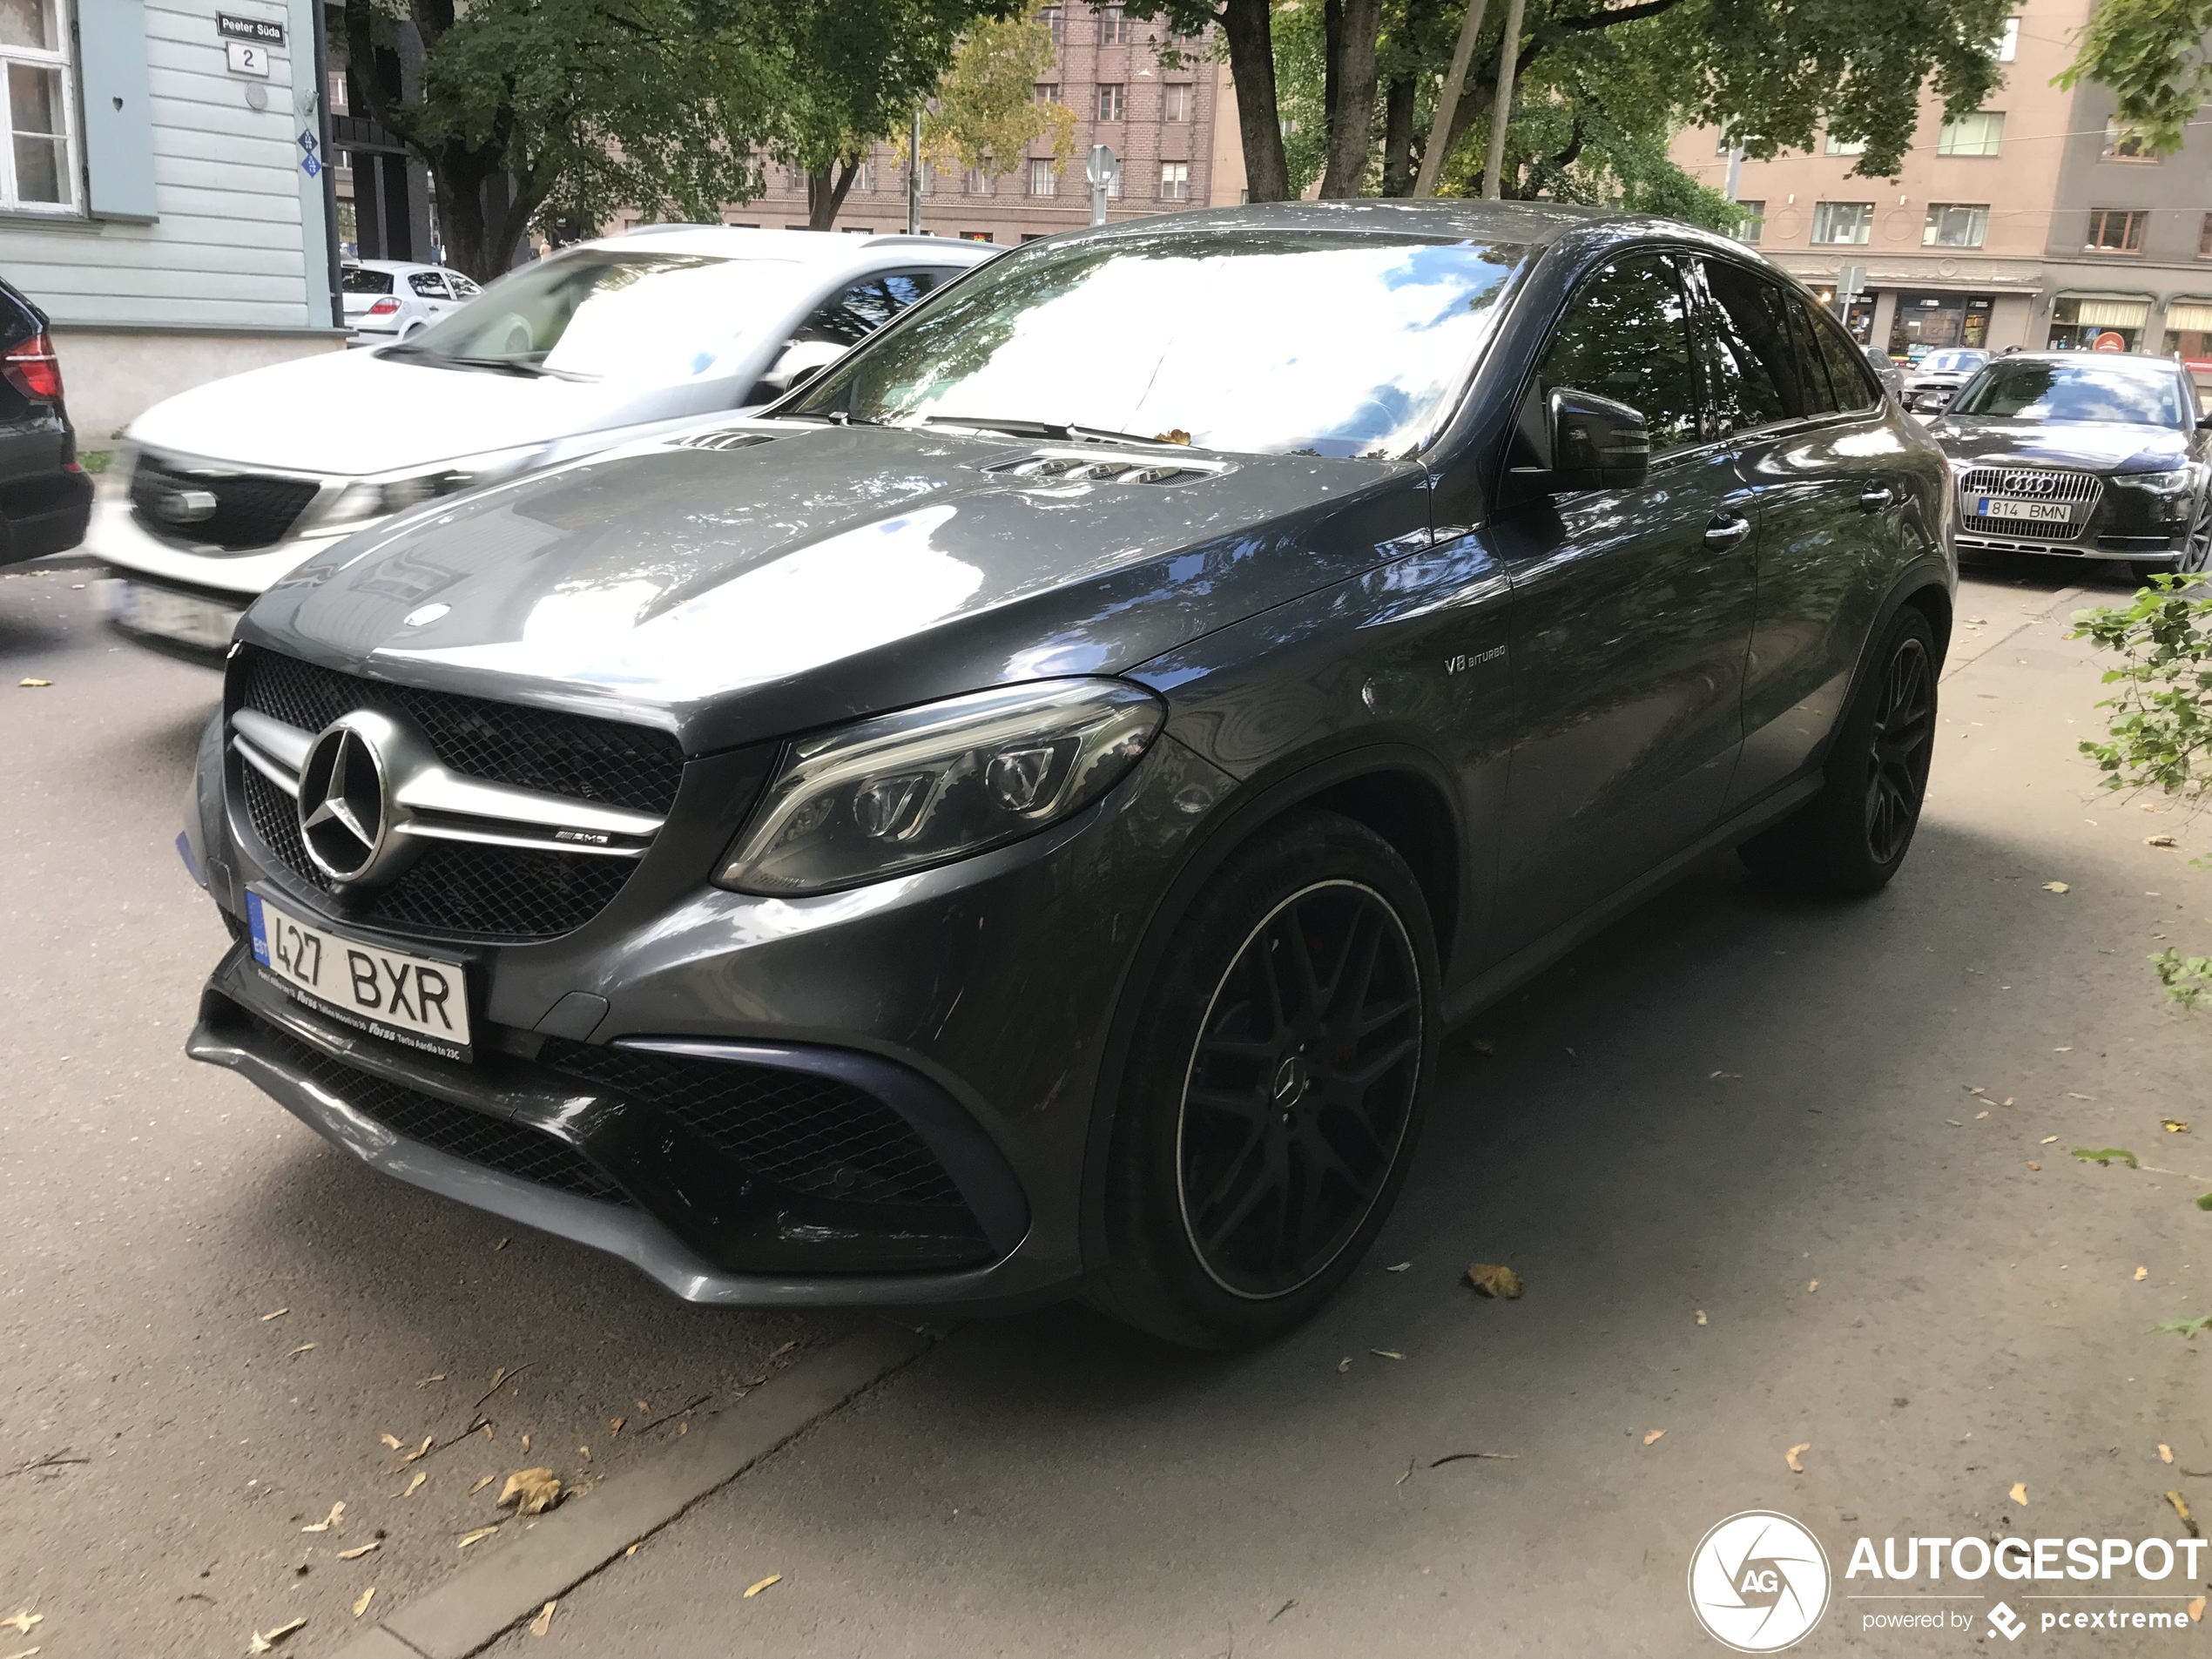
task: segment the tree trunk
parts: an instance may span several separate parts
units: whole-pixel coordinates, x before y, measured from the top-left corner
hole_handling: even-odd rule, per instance
[[[854,185],[861,162],[848,157],[832,157],[826,170],[807,169],[807,187],[810,230],[833,231],[837,216]]]
[[[1413,149],[1415,132],[1415,81],[1410,77],[1402,77],[1389,82],[1386,93],[1381,193],[1384,197],[1403,197],[1411,195],[1417,174]]]
[[[1344,25],[1344,0],[1324,0],[1323,116],[1324,146],[1325,151],[1329,134],[1336,132],[1340,84],[1339,69]]]
[[[1335,96],[1327,136],[1327,165],[1319,192],[1325,199],[1355,198],[1362,193],[1372,146],[1377,74],[1377,40],[1380,20],[1380,0],[1330,0],[1332,6],[1340,5],[1340,25],[1330,43],[1329,69]]]
[[[1238,105],[1239,126],[1247,176],[1247,196],[1251,202],[1281,201],[1291,196],[1277,98],[1268,0],[1224,0],[1222,25],[1228,42],[1231,72]]]

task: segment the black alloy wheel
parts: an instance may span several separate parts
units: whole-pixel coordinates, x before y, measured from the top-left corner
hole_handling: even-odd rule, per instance
[[[1180,1210],[1192,1251],[1213,1281],[1234,1296],[1280,1296],[1305,1284],[1333,1261],[1370,1213],[1396,1161],[1420,1080],[1423,1013],[1414,948],[1396,911],[1378,891],[1353,880],[1322,881],[1285,898],[1251,932],[1217,986],[1187,1069],[1177,1150]]]
[[[1929,651],[1919,638],[1909,635],[1898,641],[1885,668],[1873,712],[1865,799],[1865,830],[1868,856],[1876,865],[1887,866],[1898,860],[1911,840],[1924,796],[1932,758],[1935,722],[1934,674]]]
[[[2212,488],[2209,488],[2188,534],[2178,570],[2179,573],[2199,573],[2212,571]]]

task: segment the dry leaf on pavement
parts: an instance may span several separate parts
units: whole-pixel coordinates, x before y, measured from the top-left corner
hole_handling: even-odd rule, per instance
[[[1386,1350],[1377,1348],[1371,1348],[1370,1354],[1396,1360],[1401,1360],[1406,1357],[1401,1352]]]
[[[401,1495],[404,1497],[412,1495],[427,1480],[427,1473],[418,1471],[414,1474],[406,1488]]]
[[[2192,1520],[2190,1509],[2182,1494],[2178,1491],[2169,1490],[2164,1495],[2175,1509],[2180,1519],[2186,1522]]]
[[[322,1521],[300,1527],[302,1533],[323,1533],[331,1530],[341,1520],[346,1506],[342,1501],[334,1503],[327,1515]]]
[[[395,1436],[388,1433],[380,1435],[380,1441],[388,1447],[394,1450],[401,1450],[402,1443]]]
[[[618,1435],[626,1420],[624,1417],[618,1416],[610,1420],[610,1436],[618,1436]]]
[[[435,1436],[426,1434],[421,1446],[413,1452],[407,1454],[402,1461],[410,1462],[418,1460],[430,1450]]]
[[[290,1311],[288,1305],[260,1316],[260,1322],[268,1322],[287,1314]]]
[[[2040,1143],[2046,1145],[2054,1143],[2060,1138],[2056,1136],[2043,1137]]]
[[[514,1472],[507,1480],[496,1501],[501,1507],[514,1502],[519,1515],[538,1514],[558,1502],[563,1485],[549,1468],[539,1467]]]
[[[5,1618],[0,1618],[0,1624],[14,1628],[19,1635],[28,1635],[34,1626],[44,1621],[44,1615],[24,1610],[21,1610]]]
[[[1385,1271],[1393,1273],[1399,1273],[1408,1271],[1413,1264],[1409,1261],[1389,1265]]]
[[[782,1577],[781,1574],[772,1574],[753,1584],[743,1592],[744,1599],[750,1599],[758,1595],[769,1588],[781,1581]]]
[[[1341,1359],[1337,1368],[1339,1373],[1347,1372],[1352,1362],[1352,1357],[1346,1356]]]
[[[473,1529],[460,1536],[457,1548],[465,1548],[494,1534],[499,1530],[499,1526],[495,1524],[488,1527]]]
[[[548,1600],[528,1626],[531,1635],[543,1637],[549,1633],[552,1618],[557,1604],[556,1601]]]
[[[19,680],[19,686],[25,688],[43,688],[51,686],[52,683],[50,679],[33,678],[25,678]]]
[[[2070,890],[2068,884],[2059,881],[2050,881],[2042,884],[2044,890],[2056,894],[2064,894]]]
[[[1816,1293],[1819,1286],[1820,1281],[1816,1278],[1808,1282],[1807,1293]]]
[[[469,1495],[472,1496],[480,1492],[499,1477],[495,1473],[487,1474],[482,1477],[470,1487]]]
[[[2009,1494],[2011,1501],[2023,1507],[2027,1507],[2028,1501],[2025,1482],[2015,1482],[2011,1488]]]
[[[375,1594],[375,1589],[374,1586],[365,1589],[352,1605],[352,1615],[356,1619],[361,1618],[368,1609]]]
[[[1785,1461],[1792,1473],[1801,1474],[1805,1472],[1799,1455],[1811,1449],[1811,1443],[1801,1443],[1789,1448],[1785,1454]]]
[[[287,1357],[290,1358],[296,1357],[315,1349],[317,1345],[314,1342],[308,1342],[301,1345],[290,1352]]]
[[[2178,844],[2173,835],[2161,833],[2145,837],[2145,845],[2159,847],[2174,847]]]
[[[2161,1119],[2161,1127],[2169,1133],[2190,1133],[2189,1126],[2186,1122],[2169,1117]]]
[[[2148,1278],[2148,1268],[2144,1265],[2139,1265],[2133,1277],[2134,1280],[2139,1282]]]
[[[337,1552],[337,1559],[343,1561],[351,1561],[358,1559],[381,1548],[381,1541],[372,1541],[352,1548]]]
[[[1470,1264],[1467,1271],[1466,1278],[1470,1286],[1487,1298],[1516,1299],[1523,1294],[1524,1285],[1521,1277],[1511,1267],[1500,1264],[1478,1263]]]
[[[1665,1429],[1656,1429],[1647,1433],[1642,1438],[1642,1444],[1648,1447],[1654,1444],[1666,1433]]]
[[[305,1626],[307,1620],[300,1616],[264,1633],[253,1631],[247,1652],[252,1655],[268,1652],[277,1644]]]
[[[2207,1605],[2207,1598],[2199,1595],[2188,1604],[2187,1611],[2192,1622],[2200,1622],[2203,1617]]]
[[[2159,1443],[2157,1449],[2161,1460],[2170,1465],[2175,1460],[2170,1446],[2165,1443]]]
[[[1704,1311],[1698,1309],[1696,1312],[1696,1323],[1700,1326],[1704,1326],[1708,1325],[1708,1318]]]

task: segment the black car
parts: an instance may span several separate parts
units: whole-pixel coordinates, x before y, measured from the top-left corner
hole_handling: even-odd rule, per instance
[[[2126,563],[2140,580],[2164,572],[2212,570],[2212,493],[2208,493],[2208,439],[2192,379],[2177,361],[2128,354],[2061,352],[2006,356],[1985,367],[1928,428],[1949,457],[1958,486],[1961,552],[2054,554]]]
[[[1668,222],[1531,204],[1366,201],[1199,212],[1033,242],[952,282],[764,419],[734,420],[421,508],[300,568],[246,613],[201,756],[192,860],[236,937],[206,988],[189,1052],[240,1072],[353,1155],[401,1178],[624,1256],[684,1298],[724,1305],[1023,1304],[1081,1289],[1131,1323],[1196,1345],[1256,1341],[1301,1318],[1352,1270],[1406,1177],[1445,1031],[1719,846],[1777,880],[1845,895],[1879,889],[1906,856],[1927,774],[1956,576],[1943,460],[1804,290],[1736,243]]]
[[[14,287],[0,280],[0,565],[32,561],[72,549],[84,539],[93,495],[92,483],[78,456],[74,431],[65,412],[61,372],[44,314]]]

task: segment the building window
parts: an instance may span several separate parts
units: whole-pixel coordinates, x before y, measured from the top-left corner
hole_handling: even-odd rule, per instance
[[[47,211],[74,208],[76,165],[73,155],[73,118],[76,104],[68,52],[68,32],[56,16],[56,0],[5,0],[0,6],[0,61],[4,61],[7,125],[10,139],[0,206]]]
[[[972,242],[990,243],[993,239],[991,234],[986,231],[970,231],[959,233],[960,239],[968,240]]]
[[[855,193],[872,194],[877,188],[877,170],[873,160],[860,164],[855,172],[851,190]]]
[[[1869,240],[1874,206],[1869,202],[1820,202],[1815,206],[1811,240],[1817,244],[1865,245]]]
[[[2202,259],[2212,259],[2212,213],[2207,213],[2202,221],[2200,232],[2200,242],[2198,258]]]
[[[1173,123],[1188,122],[1191,118],[1191,84],[1184,83],[1169,83],[1163,86],[1163,120]]]
[[[349,93],[347,72],[344,69],[333,69],[326,71],[326,102],[328,114],[343,117],[350,113]]]
[[[2134,254],[2141,253],[2148,214],[2148,210],[2108,208],[2091,210],[2085,251]]]
[[[2156,164],[2161,158],[2141,132],[2114,118],[2107,118],[2100,156],[2102,161]]]
[[[995,193],[995,173],[988,165],[979,165],[968,170],[965,176],[965,192],[972,196],[988,196]]]
[[[1130,39],[1130,24],[1121,4],[1095,7],[1098,27],[1098,41],[1101,45],[1127,45]]]
[[[1951,157],[1998,157],[2006,118],[2002,111],[1979,111],[1943,122],[1939,140],[1938,155]]]
[[[1065,9],[1062,5],[1054,4],[1042,7],[1037,15],[1047,25],[1052,40],[1056,44],[1064,44]]]
[[[925,160],[921,165],[919,173],[919,192],[926,195],[934,193],[936,188],[935,163]]]
[[[2141,341],[2148,311],[2147,301],[2088,299],[2054,300],[2047,347],[2054,350],[2137,350]]]
[[[1031,158],[1028,167],[1028,193],[1032,196],[1049,197],[1057,195],[1058,177],[1053,162],[1048,158]]]
[[[1831,132],[1826,138],[1825,151],[1826,155],[1855,157],[1864,153],[1865,147],[1865,140],[1843,140]]]
[[[1927,208],[1923,233],[1923,246],[1979,249],[1985,243],[1988,210],[1987,204],[1970,205],[1931,203]]]
[[[2212,368],[2212,306],[2177,301],[2168,304],[2165,317],[2165,351],[2169,356],[2179,356],[2191,369]]]
[[[1033,102],[1042,104],[1058,104],[1061,100],[1061,88],[1058,84],[1040,82],[1033,85]]]
[[[1190,199],[1190,167],[1188,162],[1163,162],[1161,165],[1159,195],[1163,200],[1186,200]]]
[[[1117,124],[1125,118],[1125,86],[1123,83],[1100,84],[1097,88],[1097,121]]]
[[[1736,203],[1739,214],[1737,234],[1739,240],[1750,245],[1758,245],[1763,238],[1766,204],[1763,199]]]
[[[1994,57],[2000,62],[2013,62],[2016,57],[2020,30],[2020,18],[2014,17],[2007,19],[2001,33],[1993,44]]]

